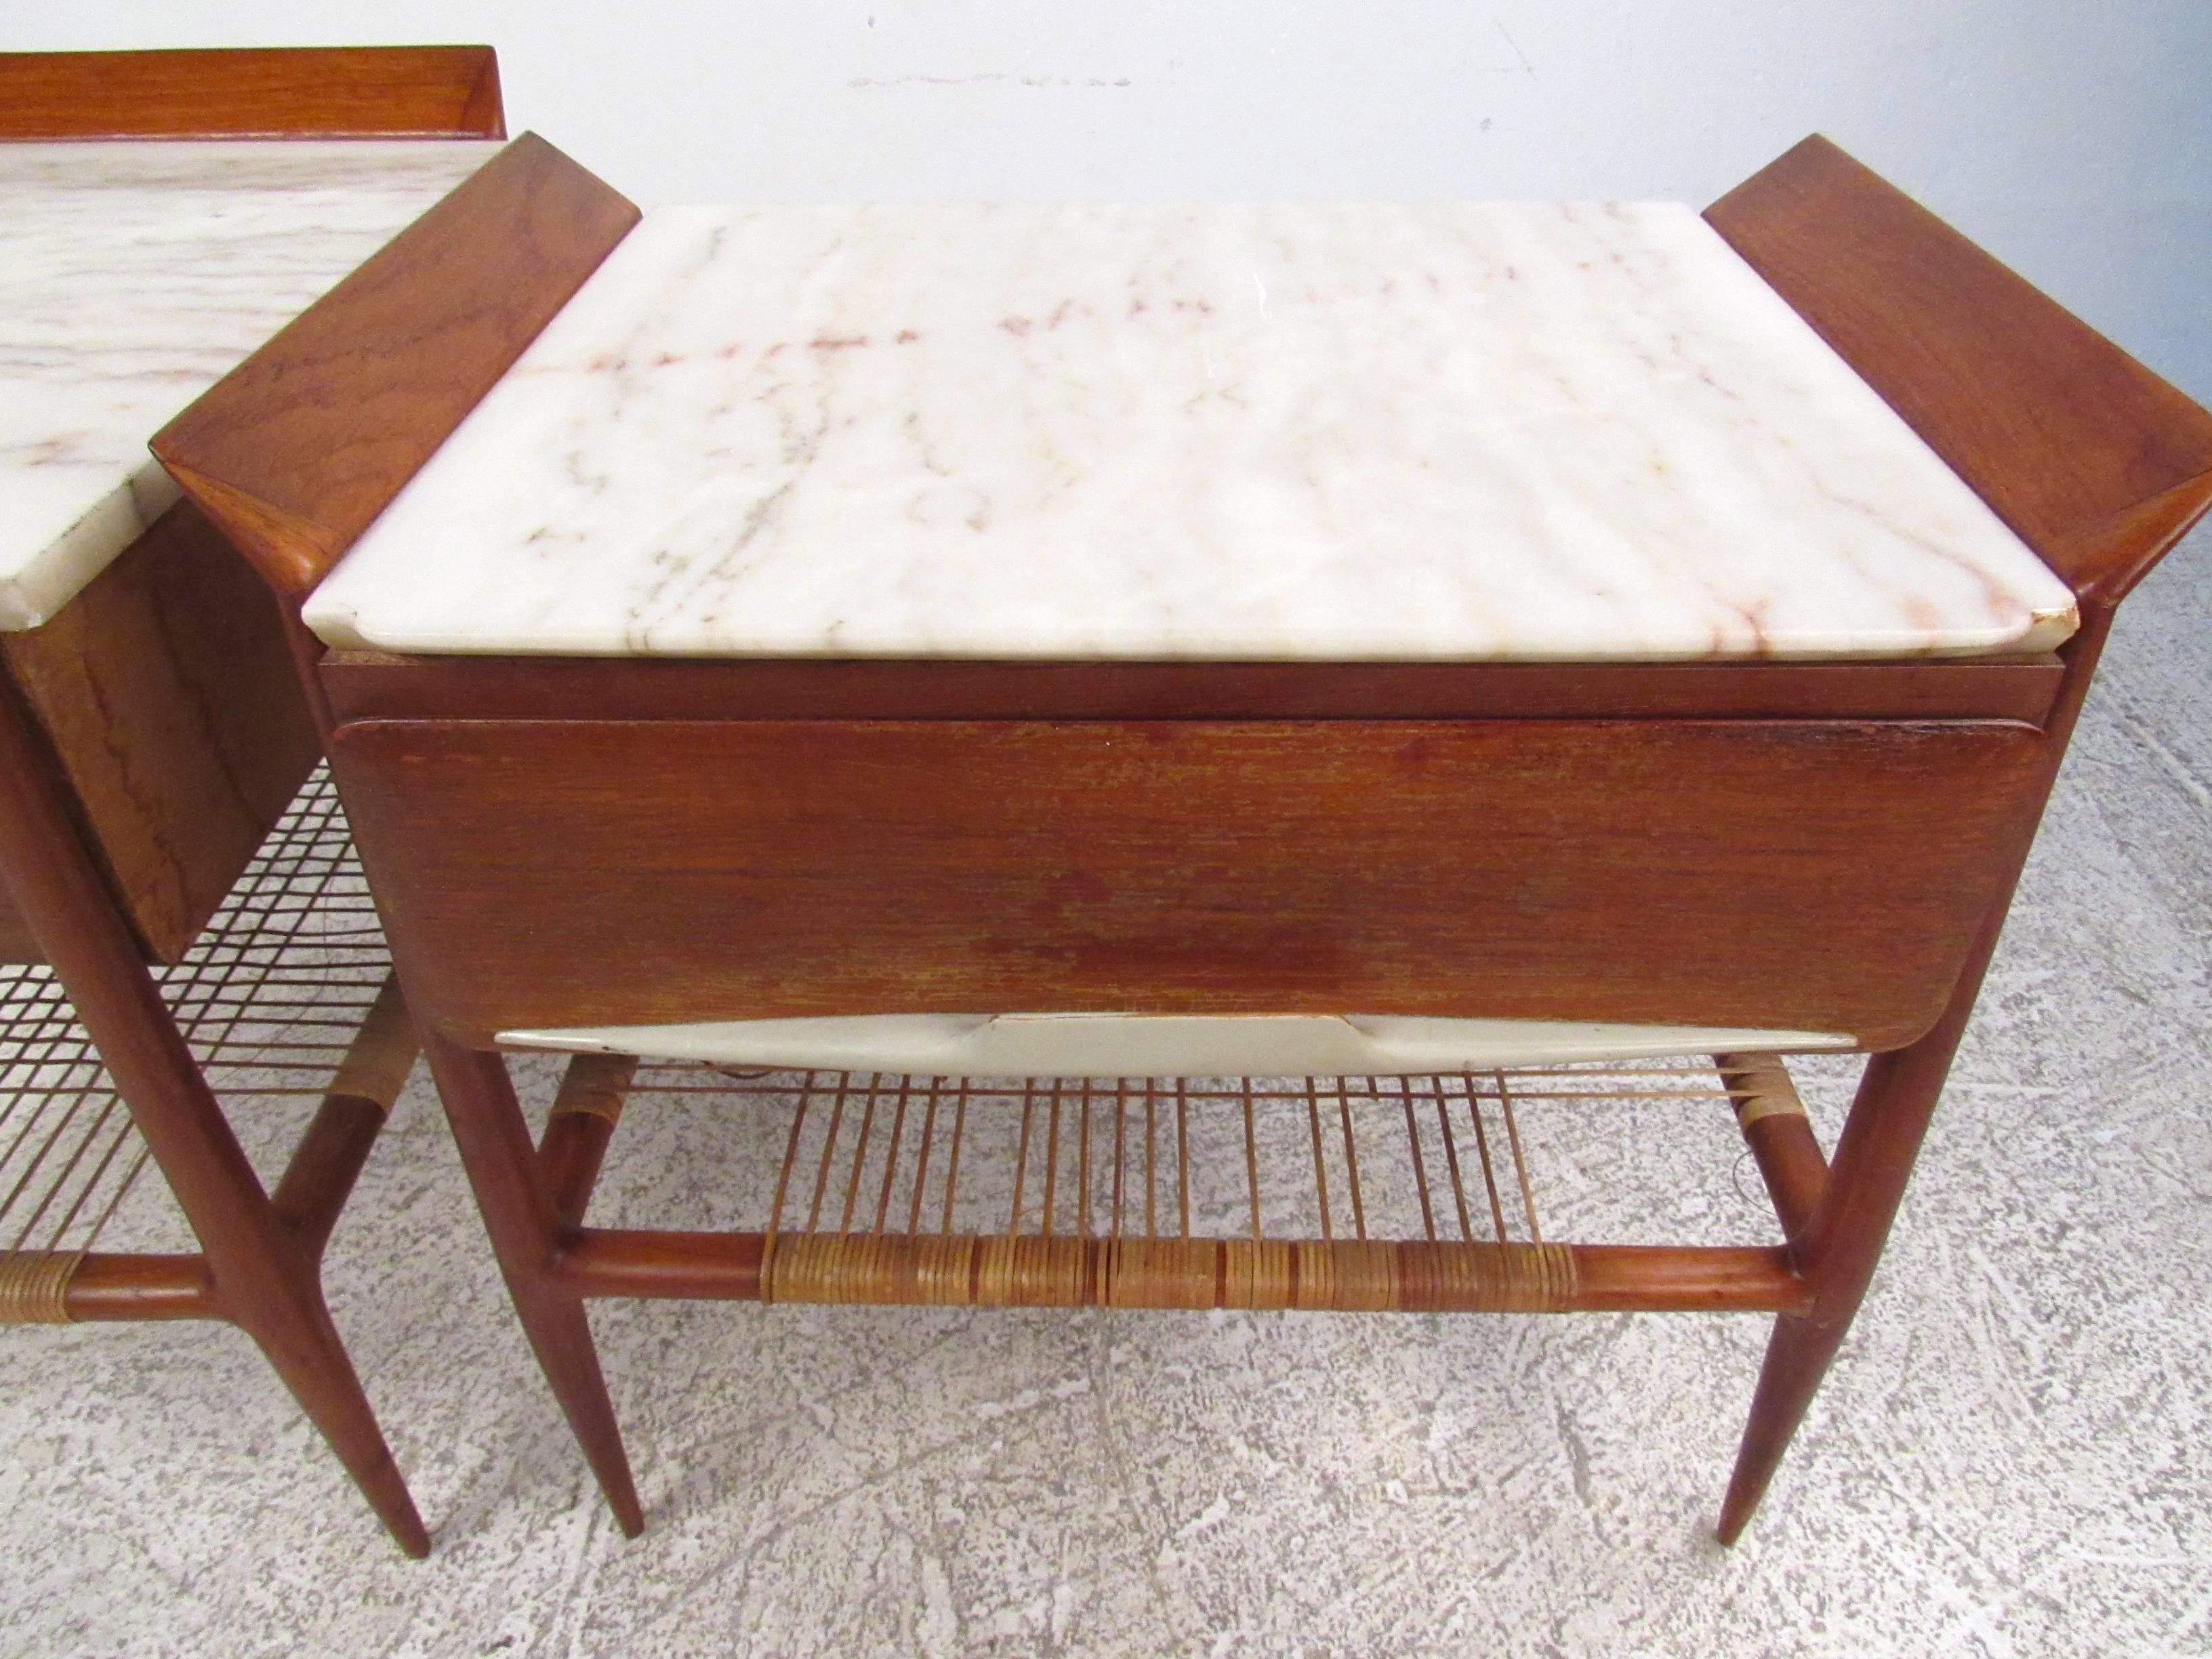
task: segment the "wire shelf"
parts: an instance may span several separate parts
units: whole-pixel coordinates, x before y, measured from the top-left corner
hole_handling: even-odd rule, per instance
[[[1705,1114],[1717,1132],[1752,1092],[1709,1060],[1670,1059],[1423,1075],[1315,1079],[1072,1079],[1027,1081],[642,1063],[611,1083],[634,1103],[712,1096],[717,1130],[733,1133],[743,1155],[705,1161],[720,1218],[761,1242],[759,1294],[770,1300],[1358,1307],[1553,1305],[1572,1294],[1573,1254],[1546,1229],[1531,1112],[1592,1118],[1589,1107],[1650,1106]],[[605,1115],[606,1080],[579,1087],[574,1072],[554,1109]],[[1780,1066],[1760,1062],[1758,1110],[1797,1109]],[[655,1146],[660,1214],[684,1162],[664,1143]]]
[[[216,1092],[226,1104],[258,1098],[321,1096],[389,972],[389,956],[326,769],[317,769],[182,963],[152,970],[179,1029]],[[94,1246],[144,1172],[149,1155],[52,970],[43,966],[0,965],[0,1276],[75,1260]]]

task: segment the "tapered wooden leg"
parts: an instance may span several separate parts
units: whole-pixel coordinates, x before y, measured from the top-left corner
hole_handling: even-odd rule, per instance
[[[1992,953],[2004,913],[2001,908],[1986,925],[1942,1018],[1925,1036],[1906,1048],[1869,1060],[1839,1141],[1829,1178],[1796,1258],[1816,1298],[1808,1315],[1777,1318],[1717,1531],[1722,1543],[1734,1543],[1759,1503],[1863,1300],[1886,1241]]]
[[[423,1045],[515,1309],[537,1358],[623,1533],[635,1537],[642,1530],[642,1515],[580,1297],[559,1283],[552,1273],[560,1236],[552,1200],[539,1174],[536,1153],[503,1060],[496,1054],[462,1048],[434,1033],[425,1033]]]
[[[1829,1180],[1798,1255],[1800,1269],[1815,1290],[1814,1307],[1804,1316],[1778,1316],[1716,1534],[1723,1544],[1733,1544],[1754,1511],[1864,1297],[1972,1008],[2002,921],[2002,913],[1990,922],[1944,1016],[1927,1036],[1908,1048],[1870,1059],[1838,1146]]]
[[[1784,1315],[1776,1320],[1716,1533],[1722,1544],[1733,1545],[1759,1502],[1848,1329],[1848,1322],[1824,1325],[1809,1319]]]
[[[430,1541],[318,1288],[309,1283],[283,1307],[264,1303],[239,1322],[252,1335],[405,1553],[417,1559],[428,1555]]]
[[[136,1125],[202,1244],[217,1310],[253,1334],[406,1553],[421,1558],[429,1542],[322,1300],[314,1251],[279,1217],[239,1145],[144,963],[138,945],[76,831],[52,760],[11,690],[0,685],[0,863],[15,901],[104,1061]]]
[[[1793,1261],[1814,1292],[1814,1306],[1806,1316],[1777,1318],[1717,1531],[1723,1543],[1735,1542],[1765,1492],[1865,1295],[1995,951],[2044,801],[2047,799],[2110,626],[2109,606],[2086,610],[2081,631],[2062,648],[2067,673],[2045,726],[2045,757],[2036,814],[2023,823],[2008,878],[1976,937],[1942,1015],[1918,1042],[1869,1060],[1832,1162],[1829,1177],[1802,1242],[1792,1242]]]

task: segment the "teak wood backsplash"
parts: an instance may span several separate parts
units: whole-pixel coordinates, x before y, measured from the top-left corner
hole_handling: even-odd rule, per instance
[[[599,264],[640,216],[635,206],[533,134],[524,134],[264,344],[154,439],[152,448],[180,485],[280,592],[295,598],[309,592]]]
[[[0,54],[0,140],[505,137],[501,95],[495,53],[486,46],[376,48],[340,47]]]

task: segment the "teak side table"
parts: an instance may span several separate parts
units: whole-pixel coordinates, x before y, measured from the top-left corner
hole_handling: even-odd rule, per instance
[[[763,453],[813,468],[878,408],[833,399],[932,345],[890,301],[872,326],[805,288],[782,331],[714,333],[655,298],[731,247],[755,289],[779,282],[769,234],[647,216],[527,137],[241,367],[155,441],[172,475],[333,648],[310,672],[332,715],[331,760],[453,1127],[523,1325],[622,1525],[642,1521],[583,1310],[598,1296],[1144,1305],[1761,1311],[1777,1317],[1718,1530],[1732,1541],[1753,1510],[1869,1286],[2117,604],[2212,501],[2212,418],[1829,143],[1811,138],[1694,218],[1577,224],[1562,270],[1656,289],[1690,246],[1825,392],[1913,447],[1904,471],[2017,554],[2002,582],[1942,543],[1931,562],[1973,571],[2012,630],[1981,650],[1913,629],[1958,611],[1908,595],[1899,651],[1819,646],[1819,620],[1775,632],[1818,548],[1782,544],[1774,604],[1737,602],[1750,629],[1697,659],[1236,659],[1203,651],[1004,659],[839,647],[870,573],[835,588],[817,649],[711,648],[730,596],[790,544],[761,541],[811,504],[832,526],[853,502],[709,485],[690,518],[648,481],[674,430],[652,426],[650,386],[694,387],[701,419],[760,420]],[[1823,1155],[1771,1052],[1723,1052],[1717,1067],[1780,1219],[1777,1243],[1645,1247],[1442,1234],[1393,1239],[1264,1237],[1248,1085],[1252,1236],[1198,1237],[1088,1224],[1054,1231],[1048,1160],[1043,1224],[986,1231],[924,1224],[923,1195],[799,1152],[806,1104],[895,1116],[893,1142],[993,1091],[935,1078],[886,1091],[832,1051],[860,1020],[896,1015],[922,1054],[1018,1012],[1249,1031],[1238,1019],[1291,1017],[1461,1057],[1431,1072],[1487,1073],[1476,1029],[1752,1032],[1780,1050],[1827,1041],[1870,1056],[1832,1160]],[[720,1234],[592,1227],[585,1207],[638,1054],[736,1060],[744,1030],[817,1044],[767,1226]],[[621,465],[571,465],[571,517],[501,527],[470,458],[536,453],[538,417],[607,433],[560,402],[563,375],[605,387],[644,439]],[[963,361],[1002,365],[1018,394],[1065,368],[1054,335],[1111,322],[1091,297],[977,321]],[[1741,399],[1741,387],[1674,372],[1684,343],[1630,317],[1608,396]],[[534,1146],[498,1050],[526,1042],[585,1048]],[[543,564],[583,585],[622,559],[653,586],[630,611],[570,615],[556,582],[505,610],[502,585]],[[925,437],[906,516],[941,550],[993,528],[983,507],[946,513],[933,478],[968,476]],[[1143,289],[1113,316],[1195,341],[1227,301],[1191,288]],[[416,551],[460,568],[408,640],[377,633],[425,585],[392,578]],[[1242,431],[1212,356],[1190,352],[1185,415]],[[1095,1084],[1018,1089],[1026,1170],[1031,1114],[1080,1097],[1085,1160]],[[1305,295],[1253,276],[1257,303],[1331,324],[1328,280]],[[896,258],[838,239],[846,278],[898,286]],[[1557,412],[1540,388],[1498,412],[1502,447]],[[796,561],[791,604],[842,555],[825,532]],[[760,398],[731,392],[718,362],[769,363]],[[1523,257],[1485,266],[1486,294],[1518,294]],[[1416,1108],[1459,1098],[1431,1083],[1402,1096],[1417,1161]],[[1784,435],[1776,490],[1818,468]],[[1150,1112],[1172,1092],[1120,1081],[1112,1098]],[[927,589],[927,560],[901,567],[901,599]],[[700,600],[647,614],[670,581]],[[511,558],[477,573],[471,536]],[[1463,1142],[1440,1144],[1462,1195]],[[1401,1103],[1369,1081],[1356,1109]],[[932,617],[964,626],[957,593]]]
[[[294,901],[326,890],[343,829],[326,799],[271,840],[320,751],[278,611],[195,507],[178,502],[132,536],[150,502],[75,449],[77,416],[54,415],[53,451],[88,481],[66,536],[42,551],[43,521],[7,526],[31,558],[9,579],[8,631],[0,634],[0,962],[49,964],[202,1247],[189,1255],[99,1251],[98,1231],[137,1166],[102,1106],[105,1084],[33,974],[9,975],[9,1097],[0,1212],[0,1320],[27,1321],[224,1319],[254,1338],[406,1553],[425,1554],[428,1540],[325,1304],[319,1273],[323,1249],[417,1049],[396,988],[368,982],[276,1018],[290,1030],[253,1051],[264,1068],[319,1066],[326,1094],[275,1192],[264,1190],[178,1024],[188,1019],[207,1043],[254,1012],[231,1000],[283,978],[305,937],[296,902],[249,903],[209,933],[210,919],[255,859]],[[15,54],[0,58],[0,137],[96,163],[114,139],[186,141],[131,148],[147,166],[188,168],[195,139],[503,138],[497,66],[488,47]],[[72,301],[93,316],[87,352],[130,349],[169,384],[222,343],[172,337],[131,313],[97,316],[108,295],[96,285]],[[220,221],[187,228],[217,260],[234,257]],[[336,984],[359,951],[323,947],[313,956]],[[284,270],[283,281],[328,284],[343,265]],[[348,1039],[318,1028],[334,1016],[358,1024]],[[134,447],[176,404],[125,435]],[[26,421],[45,413],[32,398],[13,412]]]

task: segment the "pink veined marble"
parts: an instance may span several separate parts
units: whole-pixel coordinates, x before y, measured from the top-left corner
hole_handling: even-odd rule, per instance
[[[495,141],[0,143],[0,631],[34,627],[51,617],[176,499],[176,489],[145,448],[151,434],[265,339],[496,152]]]
[[[650,213],[310,599],[307,620],[330,643],[432,652],[1163,659],[1600,659],[1957,654],[2047,649],[2076,626],[2069,592],[1691,210],[1674,204],[1459,204],[1427,205],[760,207]]]

